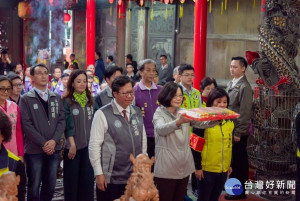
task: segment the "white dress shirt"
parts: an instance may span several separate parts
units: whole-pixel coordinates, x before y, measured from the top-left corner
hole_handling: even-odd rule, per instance
[[[101,163],[101,147],[104,141],[104,136],[108,129],[108,127],[107,120],[103,112],[99,109],[95,114],[92,124],[89,145],[89,156],[91,164],[94,170],[94,174],[95,176],[103,174]],[[147,153],[147,139],[145,129],[143,125],[143,132],[142,151],[143,153]],[[116,105],[118,110],[122,116],[124,116],[122,112],[124,109],[119,105],[115,99],[114,98],[114,102]],[[129,120],[130,118],[130,106],[129,105],[126,109],[126,113]]]
[[[244,75],[242,76],[241,77],[236,79],[237,78],[233,78],[232,83],[232,87],[234,87],[238,82],[239,81],[244,77]]]
[[[162,70],[163,69],[168,68],[168,64],[164,65],[161,65]]]

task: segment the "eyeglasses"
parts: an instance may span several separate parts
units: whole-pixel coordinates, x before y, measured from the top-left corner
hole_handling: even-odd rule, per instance
[[[126,97],[130,96],[134,96],[134,92],[130,92],[124,93],[119,92],[118,93],[122,95],[120,96]]]
[[[190,77],[195,77],[195,75],[193,74],[184,74],[181,76]]]
[[[8,92],[9,94],[12,90],[12,88],[0,88],[0,92],[3,93]]]
[[[145,72],[150,73],[157,73],[157,71],[155,70],[151,70],[148,69],[144,70]]]
[[[22,84],[14,84],[13,87],[22,87],[24,85]]]
[[[36,72],[38,73],[33,74],[35,75],[40,76],[48,76],[48,73]]]
[[[182,99],[183,97],[183,95],[176,95],[173,97],[174,99],[177,98]]]

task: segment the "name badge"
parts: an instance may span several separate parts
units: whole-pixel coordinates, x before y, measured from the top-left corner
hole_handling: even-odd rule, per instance
[[[33,104],[33,107],[36,111],[38,108],[38,104]]]

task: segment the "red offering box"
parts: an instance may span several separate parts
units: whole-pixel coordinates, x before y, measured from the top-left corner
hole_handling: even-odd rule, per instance
[[[206,107],[202,108],[196,108],[184,110],[178,112],[184,114],[184,116],[190,119],[197,121],[211,121],[216,120],[231,119],[235,119],[239,117],[241,115],[233,111],[226,108],[224,109],[216,107]]]

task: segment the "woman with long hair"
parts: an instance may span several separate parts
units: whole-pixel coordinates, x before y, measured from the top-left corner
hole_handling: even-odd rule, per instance
[[[66,140],[64,155],[63,176],[64,174],[64,193],[66,201],[94,201],[94,176],[93,169],[89,160],[88,150],[88,146],[92,121],[95,109],[95,106],[92,95],[88,89],[87,82],[87,76],[85,72],[81,70],[74,70],[71,74],[68,81],[66,93],[63,98],[65,110],[66,126],[65,134]]]

